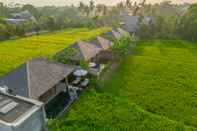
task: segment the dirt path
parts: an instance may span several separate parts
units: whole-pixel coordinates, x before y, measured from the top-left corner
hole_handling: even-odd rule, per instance
[[[110,78],[114,71],[115,72],[116,71],[120,64],[121,63],[120,60],[116,60],[118,61],[113,61],[109,66],[102,74],[100,77],[99,81],[102,83],[105,81],[109,80]]]

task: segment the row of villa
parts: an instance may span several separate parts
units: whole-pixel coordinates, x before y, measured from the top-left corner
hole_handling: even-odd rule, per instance
[[[66,50],[71,49],[75,49],[75,54],[69,58],[75,65],[69,65],[50,60],[46,58],[36,58],[28,61],[9,73],[4,76],[0,77],[0,131],[41,131],[45,130],[45,123],[48,118],[53,118],[57,116],[67,109],[71,103],[73,103],[79,96],[81,92],[89,86],[90,76],[98,76],[102,70],[105,66],[106,62],[112,60],[111,55],[111,48],[113,44],[112,38],[118,40],[125,36],[130,34],[128,32],[120,28],[118,28],[106,33],[99,36],[95,39],[87,42],[79,41],[75,43],[69,47],[58,53],[55,55],[62,55]],[[80,61],[86,61],[89,65],[88,69],[84,69],[78,65]]]

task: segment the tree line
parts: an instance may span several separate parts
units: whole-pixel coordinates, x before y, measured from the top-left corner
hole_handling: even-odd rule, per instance
[[[110,7],[105,6],[107,5],[101,4],[97,4],[97,6],[93,0],[92,0],[88,3],[90,4],[85,4],[81,1],[78,6],[73,6],[75,5],[70,6],[58,7],[54,6],[36,7],[30,4],[22,5],[17,4],[13,6],[9,6],[2,3],[0,3],[0,39],[7,39],[12,38],[17,36],[18,37],[24,36],[26,32],[35,32],[39,33],[39,31],[51,31],[60,30],[65,28],[84,27],[88,27],[92,28],[102,26],[117,26],[120,20],[119,14],[120,14],[119,10],[116,6]],[[4,19],[11,18],[11,14],[23,12],[24,11],[28,11],[35,17],[36,21],[36,22],[30,21],[32,20],[27,20],[21,24],[17,25],[12,24],[8,24]]]
[[[168,1],[169,2],[164,2],[160,4],[152,5],[145,5],[141,12],[143,12],[143,16],[146,15],[152,16],[154,18],[153,22],[148,25],[142,22],[140,25],[140,29],[138,33],[138,34],[141,38],[142,39],[182,39],[196,42],[197,40],[197,4],[191,4],[178,5],[172,4]]]
[[[57,7],[53,6],[37,7],[28,4],[26,5],[18,5],[10,6],[0,3],[0,39],[9,39],[13,37],[20,36],[18,37],[24,36],[26,32],[30,32],[33,31],[39,33],[39,31],[51,31],[60,30],[65,28],[76,27],[89,27],[110,26],[115,27],[120,25],[122,19],[121,14],[122,12],[127,11],[131,12],[133,16],[139,16],[140,20],[139,25],[140,27],[137,34],[141,39],[183,39],[193,41],[197,41],[197,4],[187,4],[187,3],[179,5],[177,4],[172,4],[169,0],[158,4],[149,4],[144,0],[140,3],[138,3],[133,0],[126,0],[125,2],[121,2],[116,5],[112,6],[107,6],[104,4],[95,4],[94,0],[90,0],[88,4],[84,4],[83,2],[79,2],[78,6],[73,6]],[[37,22],[26,21],[22,24],[18,25],[7,24],[4,20],[6,18],[10,18],[12,13],[17,13],[28,10],[35,18]],[[148,24],[143,21],[146,16],[153,18],[152,22]]]

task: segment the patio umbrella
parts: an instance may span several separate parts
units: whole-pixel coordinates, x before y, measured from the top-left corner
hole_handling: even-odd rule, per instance
[[[91,62],[90,64],[89,62],[89,67],[95,67],[96,65],[96,63]]]
[[[86,76],[88,73],[88,71],[81,69],[77,69],[79,70],[76,70],[73,74],[78,77]]]

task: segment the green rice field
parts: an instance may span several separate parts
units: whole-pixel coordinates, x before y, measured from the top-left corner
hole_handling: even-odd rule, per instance
[[[24,38],[0,42],[0,76],[5,74],[7,73],[18,66],[26,61],[35,57],[46,56],[50,56],[54,54],[68,46],[78,40],[87,40],[96,37],[96,36],[109,30],[109,28],[102,27],[104,28],[90,29],[86,28],[68,29],[52,33],[43,34],[38,36],[35,36]]]
[[[49,128],[53,131],[71,131],[75,130],[80,131],[119,131],[123,130],[127,131],[184,131],[197,130],[197,44],[183,41],[172,41],[157,40],[153,41],[146,41],[138,43],[133,55],[123,59],[118,69],[112,75],[109,80],[104,82],[102,88],[91,89],[83,94],[79,100],[71,106],[70,110],[62,117],[49,122]]]

